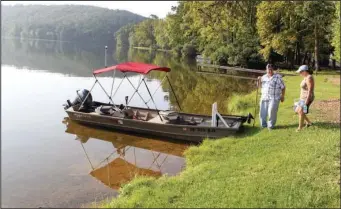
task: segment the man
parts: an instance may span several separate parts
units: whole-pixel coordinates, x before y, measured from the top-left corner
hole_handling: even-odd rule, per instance
[[[269,130],[273,129],[276,123],[277,117],[277,113],[280,101],[283,102],[285,94],[285,85],[282,78],[279,74],[274,73],[274,67],[271,63],[266,66],[266,74],[259,78],[259,82],[261,83],[261,90],[260,113],[260,122],[262,127],[265,128],[267,127]],[[267,122],[267,117],[269,118]]]

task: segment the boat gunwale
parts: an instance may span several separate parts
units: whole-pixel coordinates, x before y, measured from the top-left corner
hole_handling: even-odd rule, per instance
[[[91,113],[80,112],[73,110],[68,110],[73,107],[71,107],[66,110],[66,112],[81,114],[88,115],[101,118],[116,119],[126,121],[132,121],[136,123],[155,124],[155,125],[166,126],[184,128],[195,128],[193,127],[200,128],[206,128],[222,130],[236,130],[238,131],[243,124],[244,123],[240,120],[242,119],[243,116],[238,116],[241,117],[241,118],[237,118],[236,121],[237,123],[241,123],[238,125],[238,128],[230,127],[221,127],[203,126],[191,125],[173,124],[162,124],[145,121],[139,120],[130,119],[104,115],[90,114]],[[99,122],[97,122],[97,124],[102,124]],[[90,121],[88,120],[81,120],[84,121]],[[207,116],[205,117],[209,117],[211,116]],[[71,119],[74,120],[76,119]]]

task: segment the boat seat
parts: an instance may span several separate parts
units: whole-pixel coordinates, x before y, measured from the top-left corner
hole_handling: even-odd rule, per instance
[[[138,110],[135,112],[135,117],[140,120],[147,121],[152,117],[150,113],[148,112],[145,114],[140,113]]]
[[[203,118],[199,118],[189,117],[191,118],[186,118],[185,121],[191,124],[199,124],[204,122],[204,119]]]

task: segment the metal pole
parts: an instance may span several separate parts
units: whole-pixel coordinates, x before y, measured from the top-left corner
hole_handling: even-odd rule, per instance
[[[139,83],[137,87],[137,88],[133,94],[130,98],[128,102],[127,101],[127,106],[129,104],[135,94],[135,92],[136,94],[140,86],[141,85],[144,78],[142,78],[142,79]],[[148,103],[148,102],[147,101],[147,103]]]
[[[112,93],[115,79],[115,74],[116,70],[114,70],[113,73],[113,81],[111,89],[110,95],[112,98]]]
[[[257,116],[256,117],[258,106],[258,96],[259,84],[259,80],[257,80],[257,85],[256,83],[257,88],[256,92],[255,109],[254,117],[255,117],[253,122],[253,128],[255,125],[255,120],[257,119],[255,119]]]
[[[154,153],[153,152],[152,150],[154,160],[152,162],[148,168],[148,171],[150,169],[155,162],[159,157],[161,154],[162,153],[157,153],[159,154],[155,157]]]
[[[163,120],[160,114],[159,115],[159,111],[153,98],[147,85],[144,79],[145,78],[142,79],[144,83],[151,98],[155,106],[155,108],[161,120],[162,122]]]
[[[107,171],[108,177],[109,187],[111,187],[110,177],[110,173],[109,164],[108,158],[105,159],[107,159],[107,163],[108,167],[107,165]]]
[[[147,107],[149,109],[150,109],[148,105],[138,91],[134,86],[131,81],[130,81],[128,77],[126,77],[129,82],[136,92],[140,97]],[[144,77],[142,80],[144,81]]]
[[[153,97],[157,91],[161,86],[163,82],[166,77],[167,76],[164,76],[160,84],[157,88],[152,95]],[[151,99],[150,99],[146,102],[148,103]]]
[[[113,99],[112,101],[111,96],[109,96],[107,92],[106,92],[104,88],[97,79],[95,75],[94,76],[95,78],[104,92],[108,97],[110,101],[109,102],[111,101],[114,105]]]
[[[107,46],[105,46],[105,69],[107,66]]]
[[[168,77],[169,76],[166,76],[169,84],[174,95],[177,103],[180,110],[181,111],[182,110],[176,95],[170,81]]]
[[[94,168],[88,156],[82,143],[81,141],[81,145],[89,162],[91,166],[92,170],[94,170]]]
[[[122,79],[115,92],[112,96],[113,98],[115,96],[118,90],[123,82],[124,78],[126,78],[126,77],[125,73],[124,76]]]

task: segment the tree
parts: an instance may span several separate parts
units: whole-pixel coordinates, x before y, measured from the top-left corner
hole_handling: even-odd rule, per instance
[[[341,53],[340,49],[341,45],[340,41],[341,37],[340,38],[340,33],[341,27],[340,29],[341,21],[340,2],[336,2],[336,12],[333,29],[333,42],[332,42],[334,49],[334,58],[340,62],[341,64]]]
[[[155,28],[155,37],[158,48],[159,47],[163,49],[168,49],[170,48],[169,39],[169,35],[167,32],[167,24],[165,20],[161,19],[156,21],[154,26]]]
[[[156,45],[155,34],[154,27],[155,29],[155,21],[158,21],[154,19],[147,19],[134,26],[134,39],[135,41],[138,46],[147,47],[153,47]]]
[[[133,32],[134,26],[133,24],[129,24],[127,25],[122,27],[115,33],[116,45],[119,47],[127,47],[130,45],[129,41],[130,43],[129,37],[130,39],[130,34]]]
[[[214,60],[218,61],[220,64],[239,65],[248,66],[249,58],[258,53],[258,36],[256,32],[256,28],[254,23],[256,18],[256,7],[259,1],[212,1],[210,2],[186,2],[185,7],[188,7],[188,11],[185,15],[183,19],[189,22],[187,31],[188,37],[195,37],[191,40],[195,40],[194,44],[204,55],[209,56]]]
[[[277,53],[285,57],[286,63],[290,62],[290,66],[307,62],[307,58],[308,54],[314,54],[315,69],[319,70],[320,58],[320,53],[328,55],[330,46],[329,40],[330,28],[334,13],[334,4],[326,1],[302,1],[298,2],[284,1],[278,2],[262,2],[257,9],[257,29],[260,37],[262,48],[260,52],[266,60],[271,60],[270,54]],[[302,51],[304,56],[302,61]]]
[[[257,29],[260,39],[261,44],[263,48],[260,51],[266,61],[271,61],[271,54],[274,52],[279,54],[283,56],[289,57],[292,66],[294,64],[293,61],[293,52],[295,48],[296,43],[298,39],[298,34],[294,26],[299,21],[295,15],[294,10],[295,5],[290,2],[281,1],[279,2],[263,2],[258,5],[257,12]]]
[[[320,49],[321,41],[326,35],[330,34],[330,30],[332,25],[335,13],[335,4],[332,2],[322,0],[318,1],[307,1],[298,5],[300,5],[300,9],[296,10],[301,17],[304,24],[307,25],[307,28],[313,29],[314,43],[314,52],[315,66],[315,70],[318,71],[320,67]]]
[[[37,5],[30,5],[26,6],[18,5],[13,6],[3,6],[2,10],[1,19],[3,36],[14,36],[22,38],[55,39],[66,41],[84,41],[88,42],[92,41],[109,42],[113,42],[114,33],[122,27],[128,24],[135,24],[145,19],[144,17],[124,10],[113,10],[91,6],[69,5],[55,5],[51,6]]]

